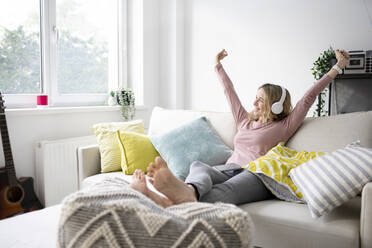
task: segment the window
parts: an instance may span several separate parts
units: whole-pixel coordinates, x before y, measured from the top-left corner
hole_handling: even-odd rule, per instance
[[[40,34],[40,17],[38,0],[23,1],[21,0],[16,0],[7,2],[7,6],[2,5],[0,9],[0,88],[3,94],[27,94],[40,93],[41,65]],[[22,8],[17,7],[22,5]]]
[[[50,103],[54,106],[71,106],[103,104],[107,97],[108,91],[127,86],[122,84],[125,73],[125,29],[126,23],[123,17],[126,12],[126,0],[13,0],[2,6],[0,10],[0,89],[6,97],[7,106],[14,107],[35,106],[37,94],[49,94]]]

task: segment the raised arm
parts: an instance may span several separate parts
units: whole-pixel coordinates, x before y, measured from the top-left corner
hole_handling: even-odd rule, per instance
[[[227,56],[227,52],[223,49],[221,52],[217,54],[216,59],[216,63],[215,70],[221,82],[224,89],[225,94],[231,109],[233,116],[235,120],[236,126],[238,126],[248,117],[248,113],[244,108],[241,103],[238,96],[235,91],[234,87],[230,79],[222,66],[220,62],[223,58]]]
[[[306,116],[308,111],[314,102],[316,98],[328,85],[338,74],[342,72],[341,70],[347,65],[349,59],[349,55],[343,50],[335,50],[337,61],[336,65],[325,75],[312,86],[298,102],[292,112],[285,120],[290,136],[297,130]]]

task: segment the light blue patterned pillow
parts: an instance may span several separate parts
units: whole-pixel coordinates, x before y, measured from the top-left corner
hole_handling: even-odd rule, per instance
[[[162,135],[149,137],[152,143],[163,159],[167,162],[168,166],[174,175],[183,180],[188,176],[190,164],[195,161],[200,161],[210,165],[224,164],[232,154],[232,150],[225,144],[205,117],[201,117],[189,123],[168,132]]]

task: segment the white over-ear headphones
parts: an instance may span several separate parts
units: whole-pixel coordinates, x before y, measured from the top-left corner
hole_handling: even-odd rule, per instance
[[[271,111],[275,114],[279,114],[282,113],[283,109],[283,104],[286,97],[286,90],[285,88],[281,86],[282,91],[282,95],[279,101],[280,102],[277,102],[273,103],[271,107]]]

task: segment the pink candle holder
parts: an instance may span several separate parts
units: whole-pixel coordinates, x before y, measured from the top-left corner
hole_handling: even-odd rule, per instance
[[[48,95],[38,95],[37,98],[37,107],[39,108],[43,108],[48,107]]]

